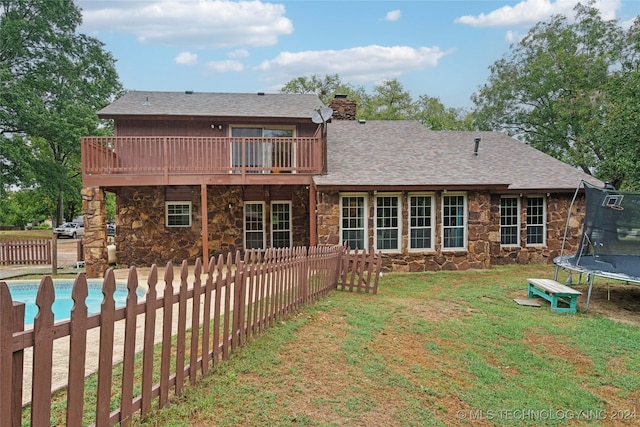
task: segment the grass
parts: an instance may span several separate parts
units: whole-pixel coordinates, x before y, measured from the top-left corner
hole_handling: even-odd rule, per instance
[[[553,277],[552,266],[519,266],[477,271],[384,275],[377,296],[335,291],[329,297],[285,319],[211,371],[197,386],[188,388],[168,406],[134,423],[139,426],[326,426],[561,425],[638,425],[640,391],[640,328],[591,313],[552,314],[543,300],[541,308],[524,307],[513,302],[513,298],[526,298],[526,277]],[[91,420],[91,407],[87,408],[87,420]],[[92,400],[89,386],[86,401]]]
[[[8,241],[29,240],[33,240],[52,239],[52,229],[46,229],[44,230],[0,230],[0,241]]]
[[[218,367],[197,386],[186,390],[172,405],[139,422],[146,426],[322,426],[367,425],[403,426],[426,425],[564,425],[580,423],[607,425],[616,414],[622,423],[637,424],[640,381],[640,328],[590,314],[552,314],[543,301],[543,308],[520,307],[511,299],[526,296],[526,277],[551,277],[554,271],[549,266],[503,267],[484,271],[384,275],[378,296],[338,292],[284,321]]]

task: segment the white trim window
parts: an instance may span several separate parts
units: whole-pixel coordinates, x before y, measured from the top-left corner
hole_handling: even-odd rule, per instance
[[[467,210],[467,201],[466,194],[458,194],[448,193],[442,196],[442,247],[446,250],[466,250],[467,244],[467,223],[468,219]]]
[[[527,196],[527,208],[526,213],[527,217],[526,222],[526,236],[527,245],[534,246],[541,246],[546,244],[546,199],[542,196]]]
[[[500,244],[503,246],[518,246],[520,242],[519,236],[520,222],[520,199],[516,196],[502,196],[500,202]]]
[[[292,238],[291,219],[291,202],[279,202],[271,202],[271,246],[275,248],[287,248],[291,247]]]
[[[367,219],[367,201],[365,195],[350,194],[352,195],[342,195],[340,199],[340,245],[346,245],[352,249],[368,250],[367,237],[367,229],[366,225]]]
[[[408,223],[409,227],[409,233],[408,240],[409,250],[434,250],[434,231],[433,222],[435,206],[433,198],[431,194],[409,194],[409,219]]]
[[[185,201],[170,201],[165,203],[165,223],[166,227],[191,227],[192,209],[192,203]]]
[[[375,218],[374,222],[375,226],[374,240],[374,245],[376,249],[384,252],[397,251],[401,250],[401,201],[399,195],[377,195],[375,198]]]
[[[265,202],[244,202],[244,249],[265,249],[265,233],[264,220]]]

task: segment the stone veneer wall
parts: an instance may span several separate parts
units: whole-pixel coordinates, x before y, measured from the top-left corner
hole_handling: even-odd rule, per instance
[[[435,251],[425,252],[410,252],[406,249],[408,245],[408,220],[407,193],[403,192],[403,213],[402,240],[404,249],[399,253],[383,253],[383,271],[401,271],[408,272],[477,269],[487,268],[494,265],[540,263],[550,263],[560,252],[567,216],[573,194],[554,194],[547,198],[547,245],[539,247],[525,247],[524,240],[526,226],[522,220],[522,247],[503,248],[500,244],[500,195],[487,192],[471,191],[467,193],[468,207],[468,251],[441,251],[441,193],[435,194],[435,224],[436,228]],[[322,245],[334,245],[340,243],[340,216],[339,207],[340,197],[338,192],[320,192],[318,206],[318,243]],[[574,253],[577,247],[581,223],[584,213],[584,198],[574,205],[565,253]],[[369,247],[373,247],[374,195],[370,192],[368,198],[368,217]],[[522,206],[522,219],[526,213],[526,207]]]
[[[329,107],[333,109],[332,120],[356,120],[357,105],[356,101],[352,100],[346,99],[346,97],[334,97],[329,103]]]
[[[88,187],[81,190],[82,201],[84,220],[85,234],[83,239],[85,256],[85,269],[87,277],[92,278],[99,278],[103,276],[108,267],[107,239],[106,232],[106,199],[104,190],[97,187]]]
[[[192,227],[165,228],[165,194],[164,187],[129,187],[121,189],[116,197],[117,215],[116,253],[118,265],[148,266],[154,263],[162,265],[169,261],[180,263],[185,259],[192,263],[202,255],[202,243],[201,234],[202,228],[200,186],[191,188],[192,216]],[[207,186],[209,256],[225,255],[243,249],[243,192],[241,186]],[[292,208],[293,246],[309,245],[309,229],[308,190],[301,186],[293,189]],[[269,207],[270,197],[269,187],[265,187],[264,198],[266,209],[266,218],[270,217]],[[267,242],[269,237],[267,228]]]
[[[131,266],[149,266],[155,263],[162,267],[169,261],[180,264],[184,259],[192,261],[203,253],[200,239],[201,224],[199,188],[193,187],[191,200],[192,204],[192,227],[165,227],[165,196],[164,187],[124,187],[117,192],[116,199],[116,221],[117,231],[115,239],[117,264]]]

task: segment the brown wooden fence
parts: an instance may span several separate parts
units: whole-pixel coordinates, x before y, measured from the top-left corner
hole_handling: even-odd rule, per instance
[[[0,242],[0,265],[17,264],[51,264],[52,255],[51,246],[51,240],[33,240]]]
[[[346,248],[342,258],[343,263],[341,279],[337,285],[338,290],[343,290],[354,291],[377,294],[378,284],[381,266],[381,254],[370,251],[368,256],[366,250],[361,251],[357,249],[353,250]]]
[[[344,261],[345,249],[341,247],[271,249],[263,253],[247,252],[244,257],[211,258],[207,273],[203,272],[201,260],[197,260],[191,277],[186,261],[181,265],[179,284],[174,287],[174,266],[168,262],[164,274],[164,285],[158,285],[158,268],[152,265],[148,278],[148,292],[139,302],[136,292],[139,280],[135,267],[130,268],[127,282],[128,296],[125,307],[116,308],[113,296],[116,286],[114,270],[107,270],[102,287],[104,297],[100,314],[88,315],[85,301],[88,291],[84,273],[77,274],[72,292],[74,303],[70,319],[55,323],[51,308],[54,298],[53,282],[49,275],[42,278],[36,301],[40,309],[32,329],[24,330],[24,304],[18,304],[16,313],[7,283],[0,282],[0,412],[0,427],[21,425],[23,399],[24,351],[32,351],[31,403],[30,420],[32,426],[51,425],[53,346],[55,340],[69,337],[66,426],[83,425],[83,412],[88,409],[95,414],[95,426],[129,425],[134,414],[148,414],[155,399],[159,408],[169,404],[170,395],[180,395],[187,381],[193,385],[199,376],[206,376],[211,368],[240,348],[250,339],[261,334],[279,319],[306,304],[324,297],[346,277],[341,270],[346,266],[361,266],[360,262]],[[85,372],[87,346],[99,346],[95,408],[85,408]],[[124,324],[120,386],[115,389],[113,372],[115,324],[121,320]],[[141,372],[137,381],[134,373],[137,340],[142,342]],[[99,342],[91,343],[87,341],[88,332],[99,327]],[[357,284],[347,286],[352,290],[377,289],[377,279],[374,288]],[[145,326],[137,333],[137,322]],[[134,384],[139,393],[134,396]],[[159,331],[161,340],[154,338]],[[368,265],[374,263],[372,255]]]

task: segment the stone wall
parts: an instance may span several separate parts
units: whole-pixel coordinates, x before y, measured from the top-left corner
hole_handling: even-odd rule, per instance
[[[117,261],[119,265],[134,266],[148,266],[154,263],[162,266],[168,261],[179,263],[186,259],[192,264],[197,258],[202,256],[202,224],[200,187],[190,187],[190,200],[192,204],[192,227],[165,227],[165,187],[128,187],[120,190],[116,198],[117,211],[116,216],[117,232],[115,241]],[[239,186],[207,186],[207,209],[209,256],[225,255],[243,249],[243,188]],[[309,244],[309,228],[308,189],[299,185],[292,190],[292,228],[294,246],[305,246]],[[264,218],[269,218],[270,188],[265,186],[263,193],[266,210]],[[269,242],[269,228],[267,228],[267,242]]]
[[[426,252],[408,251],[408,223],[407,192],[403,193],[402,252],[383,254],[383,271],[405,271],[409,272],[451,270],[482,269],[495,265],[541,263],[550,263],[560,253],[572,194],[552,194],[547,197],[547,237],[545,246],[525,246],[526,227],[523,219],[521,229],[521,245],[517,247],[504,247],[500,245],[500,195],[487,192],[473,191],[467,193],[468,209],[468,248],[463,251],[443,251],[441,231],[441,193],[435,194],[435,250]],[[168,261],[179,263],[186,259],[191,262],[202,256],[200,186],[191,188],[192,227],[165,228],[165,187],[129,187],[120,189],[116,198],[117,211],[116,215],[117,233],[115,238],[117,261],[120,266],[148,266],[154,263],[162,266]],[[231,253],[243,249],[243,188],[238,186],[209,186],[207,188],[209,256]],[[106,230],[106,213],[104,191],[97,188],[85,188],[82,193],[85,218],[85,254],[88,277],[101,277],[107,267]],[[317,232],[319,245],[340,245],[340,194],[336,192],[319,192],[317,199]],[[293,246],[309,246],[309,190],[300,185],[292,190]],[[573,253],[577,248],[582,219],[584,215],[584,199],[580,198],[574,206],[565,244],[565,253]],[[373,247],[374,195],[371,191],[368,195],[368,247]],[[267,185],[262,192],[269,217],[270,190]],[[521,217],[526,217],[526,207],[523,202]]]
[[[116,194],[116,221],[117,231],[115,239],[117,264],[128,266],[149,266],[155,263],[163,267],[169,260],[179,264],[185,259],[193,261],[202,254],[201,225],[201,216],[199,187],[192,187],[192,227],[165,227],[165,196],[164,187],[124,187]]]
[[[92,278],[99,278],[103,276],[108,267],[107,239],[106,232],[106,199],[104,190],[97,187],[82,188],[81,194],[84,218],[84,222],[85,234],[83,239],[85,256],[85,269],[87,277]]]
[[[336,95],[336,97],[329,102],[329,107],[333,109],[332,120],[356,120],[356,115],[357,105],[356,101],[347,99],[345,96]]]
[[[551,194],[547,199],[547,241],[545,246],[526,246],[524,238],[526,227],[522,220],[522,242],[520,247],[501,247],[500,242],[500,195],[487,192],[472,191],[467,193],[468,209],[468,245],[466,251],[443,251],[441,229],[441,193],[435,194],[435,234],[434,251],[414,252],[408,250],[408,221],[407,192],[403,193],[403,222],[402,251],[398,253],[383,253],[383,270],[412,272],[450,270],[483,269],[494,265],[540,263],[550,263],[560,252],[572,194]],[[340,196],[338,192],[320,192],[319,197],[318,208],[318,243],[322,245],[331,245],[340,244],[340,213],[339,208]],[[565,247],[565,253],[574,253],[577,247],[581,223],[584,213],[583,198],[575,204]],[[374,192],[368,193],[368,234],[369,247],[373,247]],[[526,215],[526,207],[523,206],[522,215]]]

